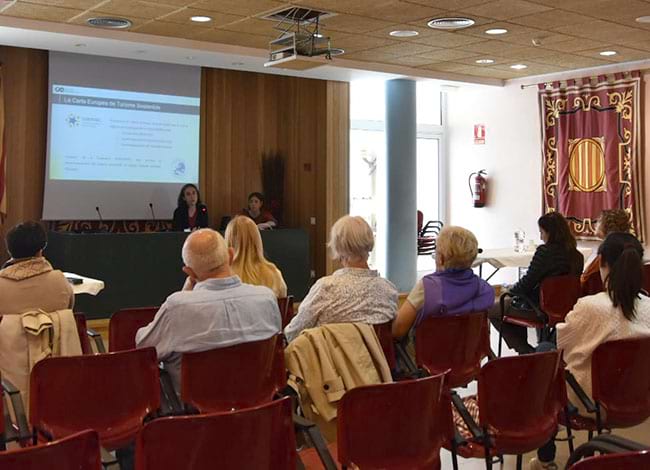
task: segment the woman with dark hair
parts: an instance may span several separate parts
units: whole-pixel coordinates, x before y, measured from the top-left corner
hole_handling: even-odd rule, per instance
[[[604,342],[650,335],[650,298],[642,292],[643,278],[643,248],[638,240],[628,233],[615,232],[608,235],[599,248],[600,262],[600,273],[605,290],[600,293],[579,299],[572,311],[567,314],[564,323],[557,324],[557,349],[562,351],[568,369],[588,396],[592,396],[591,370],[593,351]],[[530,469],[554,469],[555,445],[552,441],[538,451],[538,458],[531,462]],[[572,389],[568,388],[569,399],[582,414],[586,413],[580,401],[573,393]]]
[[[174,212],[173,217],[172,230],[177,231],[194,230],[208,227],[208,218],[207,207],[201,202],[199,190],[196,185],[189,183],[182,187],[178,197],[177,207]]]
[[[581,275],[584,263],[584,257],[577,249],[577,244],[565,218],[559,212],[550,212],[538,218],[538,225],[540,232],[540,237],[544,243],[538,247],[525,275],[513,286],[508,290],[515,296],[507,299],[506,308],[509,316],[517,316],[526,319],[536,319],[537,315],[530,304],[539,304],[539,291],[541,283],[547,277],[569,274]],[[522,326],[507,324],[502,326],[499,321],[500,311],[498,303],[490,310],[490,316],[495,327],[502,332],[504,338],[509,347],[520,353],[528,353],[534,349],[527,343],[527,329]]]
[[[264,209],[264,196],[258,192],[253,192],[248,197],[248,207],[241,210],[241,214],[252,219],[260,230],[271,229],[277,225],[277,221],[269,211]]]

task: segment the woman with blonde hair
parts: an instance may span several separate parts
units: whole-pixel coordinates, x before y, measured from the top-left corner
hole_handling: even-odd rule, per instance
[[[444,227],[437,238],[436,259],[436,271],[418,281],[399,310],[392,327],[394,337],[400,338],[406,335],[414,325],[416,326],[426,318],[434,316],[456,315],[487,310],[494,303],[494,289],[484,280],[480,278],[472,271],[471,267],[478,253],[478,242],[472,231],[456,226]]]
[[[374,236],[368,223],[361,217],[343,216],[332,226],[329,245],[333,258],[339,261],[343,266],[331,275],[318,279],[300,305],[298,313],[283,331],[288,341],[293,340],[302,330],[330,323],[354,323],[379,324],[391,321],[394,317],[397,309],[398,291],[391,282],[381,277],[377,271],[369,268],[367,260],[374,246]]]
[[[262,239],[258,228],[253,220],[244,216],[238,216],[230,221],[225,232],[225,238],[228,246],[233,248],[234,255],[231,267],[234,273],[238,275],[244,283],[269,287],[279,299],[287,296],[287,287],[281,273],[276,266],[264,258]]]

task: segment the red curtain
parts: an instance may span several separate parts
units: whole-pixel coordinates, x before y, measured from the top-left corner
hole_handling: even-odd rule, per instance
[[[635,234],[643,240],[643,213],[642,162],[640,139],[640,107],[641,77],[639,72],[612,76],[540,84],[539,91],[543,144],[543,196],[544,212],[559,211],[569,220],[572,229],[578,237],[589,237],[595,235],[596,223],[603,209],[625,209],[630,216]]]

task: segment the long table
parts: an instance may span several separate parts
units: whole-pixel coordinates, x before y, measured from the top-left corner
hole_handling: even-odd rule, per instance
[[[188,232],[136,233],[86,233],[50,232],[48,244],[45,255],[55,268],[104,281],[106,288],[95,296],[81,295],[76,297],[75,310],[84,312],[90,319],[107,318],[120,308],[160,305],[167,296],[181,288],[185,279],[182,269],[181,249]],[[305,296],[310,286],[309,239],[307,232],[299,229],[285,229],[261,232],[267,258],[276,264],[281,271],[287,284],[289,294],[300,300]]]

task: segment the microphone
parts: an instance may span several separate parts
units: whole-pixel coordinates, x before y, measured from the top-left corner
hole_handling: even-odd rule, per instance
[[[150,201],[149,206],[152,218],[152,222],[154,223],[154,227],[157,221],[154,210],[153,205]]]
[[[95,209],[98,214],[99,218],[100,224],[103,224],[103,221],[99,206],[95,206],[97,207]]]
[[[203,204],[202,203],[199,207],[201,211],[201,212],[206,213],[207,211],[207,207]]]

